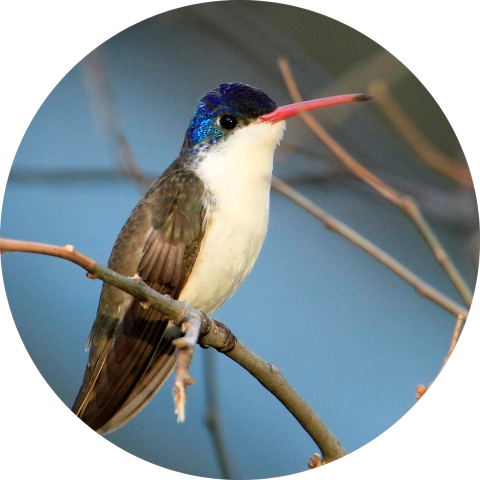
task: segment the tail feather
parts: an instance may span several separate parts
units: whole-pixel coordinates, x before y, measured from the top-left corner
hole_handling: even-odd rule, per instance
[[[93,429],[103,434],[108,433],[118,428],[144,408],[168,377],[172,370],[176,359],[174,346],[172,340],[180,335],[180,330],[165,319],[160,312],[150,309],[141,312],[133,305],[117,330],[113,341],[106,344],[104,350],[96,357],[96,361],[92,368],[87,370],[83,385],[73,408],[74,413]]]

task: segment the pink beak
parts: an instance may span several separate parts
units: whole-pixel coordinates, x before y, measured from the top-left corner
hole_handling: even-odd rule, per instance
[[[287,119],[303,112],[314,110],[329,106],[365,101],[371,99],[370,95],[362,94],[350,94],[346,95],[342,95],[307,101],[292,104],[279,107],[274,111],[260,117],[260,120],[264,122],[276,122]]]

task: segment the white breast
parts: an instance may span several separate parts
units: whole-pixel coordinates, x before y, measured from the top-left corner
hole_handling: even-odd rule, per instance
[[[219,308],[235,291],[251,270],[260,252],[268,228],[269,200],[274,150],[283,134],[285,121],[274,124],[263,123],[252,124],[237,131],[208,154],[196,171],[207,187],[205,198],[207,210],[207,223],[205,233],[196,262],[189,279],[180,296],[180,300],[185,301],[208,314]]]

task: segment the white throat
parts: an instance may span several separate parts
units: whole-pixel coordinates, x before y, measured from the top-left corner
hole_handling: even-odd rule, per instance
[[[250,271],[257,258],[266,235],[268,225],[269,199],[274,150],[283,135],[285,121],[275,123],[254,123],[240,129],[211,150],[197,167],[196,173],[206,185],[205,201],[207,210],[206,229],[199,254],[189,279],[180,296],[180,300],[186,301],[208,314],[219,308],[235,291]]]
[[[239,130],[211,150],[199,166],[196,172],[205,183],[210,191],[220,200],[227,201],[238,201],[244,199],[242,197],[259,188],[269,190],[270,186],[273,164],[273,155],[276,147],[282,137],[285,126],[285,121],[273,124],[267,123],[252,124]]]

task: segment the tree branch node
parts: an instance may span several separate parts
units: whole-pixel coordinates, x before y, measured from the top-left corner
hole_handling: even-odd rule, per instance
[[[220,322],[216,321],[216,326],[218,334],[218,328],[222,328],[224,331],[226,336],[224,345],[215,349],[221,353],[228,353],[235,349],[237,344],[237,339],[235,336],[227,326]]]
[[[308,462],[308,467],[311,469],[317,468],[323,465],[324,463],[320,454],[316,453],[314,453]]]

